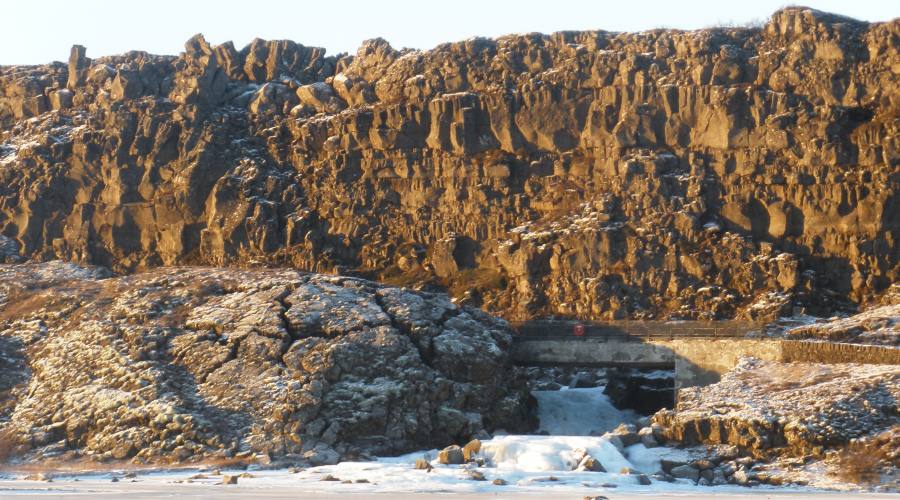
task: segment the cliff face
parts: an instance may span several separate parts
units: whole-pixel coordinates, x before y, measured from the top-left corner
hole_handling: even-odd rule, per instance
[[[428,51],[396,50],[383,40],[366,41],[355,56],[325,57],[324,50],[287,41],[256,41],[239,52],[229,43],[213,47],[197,35],[177,58],[136,52],[91,60],[80,46],[74,47],[68,64],[0,68],[0,234],[10,256],[101,264],[121,273],[172,264],[286,265],[317,272],[355,273],[395,283],[445,286],[457,297],[513,319],[555,314],[592,318],[655,317],[758,317],[787,312],[795,305],[827,309],[871,301],[900,276],[899,21],[871,24],[800,8],[780,10],[761,28],[724,28],[690,32],[659,30],[633,34],[574,32],[518,35],[445,44]]]

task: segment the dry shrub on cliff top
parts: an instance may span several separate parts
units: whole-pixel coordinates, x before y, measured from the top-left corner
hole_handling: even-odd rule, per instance
[[[868,446],[851,446],[841,452],[838,459],[838,469],[835,475],[843,481],[858,484],[869,484],[878,483],[880,478],[878,471],[878,467],[880,460],[879,456],[872,451]]]
[[[858,484],[878,484],[881,479],[879,471],[883,465],[891,464],[895,467],[900,466],[900,425],[895,425],[890,429],[863,441],[852,443],[839,454],[837,462],[838,469],[834,474],[841,480]]]

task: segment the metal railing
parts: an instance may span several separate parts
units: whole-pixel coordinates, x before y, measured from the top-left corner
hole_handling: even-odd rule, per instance
[[[745,338],[762,333],[762,325],[758,323],[739,321],[622,321],[600,322],[565,320],[537,320],[510,323],[516,333],[516,340],[596,340],[639,341],[645,339],[667,339],[671,340],[689,338],[727,339]]]

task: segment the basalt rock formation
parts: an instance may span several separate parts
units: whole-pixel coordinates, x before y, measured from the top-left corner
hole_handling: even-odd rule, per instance
[[[654,422],[662,426],[661,434],[664,438],[684,445],[700,444],[730,444],[757,458],[770,459],[781,456],[823,458],[847,447],[851,442],[877,440],[879,436],[895,434],[900,428],[900,415],[897,404],[900,393],[900,371],[894,365],[878,365],[795,363],[768,362],[748,358],[714,385],[681,390],[675,410],[662,410],[653,416]],[[900,459],[895,449],[883,457],[895,467],[900,467]]]
[[[869,304],[900,277],[900,135],[899,131],[900,20],[873,24],[793,6],[775,13],[764,26],[693,31],[656,30],[639,33],[569,32],[513,35],[443,44],[427,51],[397,50],[381,39],[366,41],[355,55],[326,56],[324,50],[287,41],[256,41],[239,51],[230,43],[214,46],[195,35],[177,57],[136,52],[90,59],[84,47],[74,46],[67,65],[0,67],[0,231],[24,258],[99,264],[121,273],[180,264],[293,266],[304,271],[350,273],[399,284],[444,287],[455,297],[511,319],[553,315],[587,318],[765,318],[804,307],[814,311]]]
[[[377,454],[394,454],[467,440],[498,428],[522,432],[534,425],[525,381],[515,373],[506,355],[512,339],[506,322],[471,308],[454,305],[446,296],[383,286],[356,278],[310,274],[289,270],[244,270],[201,268],[162,268],[118,278],[106,278],[108,271],[56,262],[0,265],[0,448],[16,452],[27,460],[64,459],[133,460],[138,463],[286,457],[316,465]]]

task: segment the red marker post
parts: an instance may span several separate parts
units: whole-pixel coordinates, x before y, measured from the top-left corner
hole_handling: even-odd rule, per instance
[[[573,334],[577,337],[583,337],[585,332],[585,328],[583,324],[578,324],[574,326]]]

